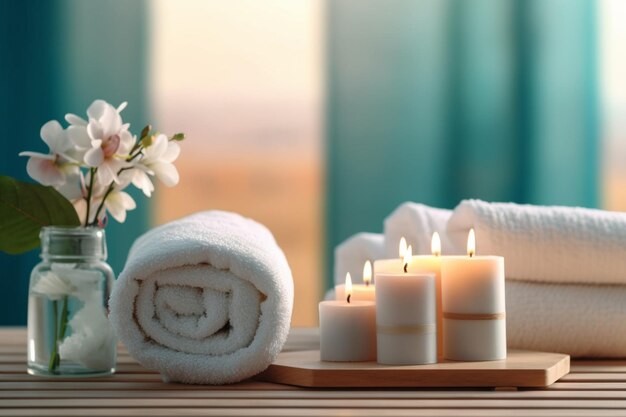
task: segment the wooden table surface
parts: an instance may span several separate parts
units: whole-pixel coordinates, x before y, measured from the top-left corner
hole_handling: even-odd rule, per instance
[[[119,350],[117,374],[111,377],[83,379],[34,377],[26,374],[26,333],[24,328],[0,328],[0,416],[316,416],[432,416],[626,416],[626,361],[573,361],[571,373],[547,389],[519,390],[459,390],[371,389],[367,390],[307,389],[255,381],[250,381],[228,386],[199,386],[162,383],[158,374],[145,370],[132,359],[122,346]],[[285,348],[289,351],[315,349],[319,343],[316,329],[294,329]]]

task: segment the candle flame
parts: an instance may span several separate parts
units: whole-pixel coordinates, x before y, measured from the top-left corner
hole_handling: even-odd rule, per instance
[[[347,302],[350,303],[350,301],[353,289],[352,288],[352,281],[350,273],[349,272],[346,274],[345,287],[345,291],[347,298]]]
[[[441,241],[438,232],[434,232],[432,236],[431,243],[431,251],[434,256],[440,256],[441,254]]]
[[[399,244],[399,256],[402,260],[404,258],[407,248],[407,243],[405,238],[403,237],[401,237]]]
[[[411,259],[412,255],[412,247],[413,246],[409,245],[404,255],[403,262],[404,266],[403,268],[405,273],[409,272],[408,271],[408,265]]]
[[[473,228],[471,228],[468,235],[467,244],[467,252],[469,257],[473,257],[475,255],[476,249],[475,237],[475,233]]]
[[[365,262],[363,270],[363,281],[366,286],[368,286],[371,284],[372,276],[372,265],[370,261],[369,260]]]

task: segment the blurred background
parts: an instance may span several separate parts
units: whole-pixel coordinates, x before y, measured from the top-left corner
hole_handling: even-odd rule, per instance
[[[284,249],[294,273],[296,296],[293,325],[308,326],[317,324],[317,302],[332,281],[332,250],[337,243],[359,231],[381,232],[383,218],[407,199],[450,209],[464,198],[594,207],[626,211],[626,2],[619,0],[263,0],[160,0],[110,1],[52,0],[44,2],[0,0],[0,117],[3,127],[0,174],[26,179],[25,159],[16,157],[21,150],[45,151],[38,134],[41,124],[70,112],[81,114],[94,99],[101,98],[113,103],[130,102],[123,114],[136,134],[149,121],[158,131],[188,133],[177,165],[182,179],[176,188],[159,188],[152,200],[135,193],[139,206],[122,226],[111,221],[107,229],[111,265],[119,274],[131,243],[145,229],[199,210],[220,209],[236,211],[268,225]],[[19,256],[0,255],[0,325],[25,324],[28,278],[39,251]]]

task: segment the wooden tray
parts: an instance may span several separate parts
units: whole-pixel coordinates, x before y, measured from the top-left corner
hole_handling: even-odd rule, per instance
[[[568,373],[570,369],[570,356],[564,354],[509,350],[507,359],[499,361],[471,362],[456,362],[450,361],[429,365],[407,366],[392,366],[380,365],[374,362],[321,362],[319,350],[283,352],[273,364],[256,378],[265,381],[305,387],[364,388],[380,388],[385,387],[402,388],[453,387],[547,387]]]

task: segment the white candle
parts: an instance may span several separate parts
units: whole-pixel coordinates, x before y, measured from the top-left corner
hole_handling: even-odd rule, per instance
[[[468,235],[468,256],[456,256],[444,257],[442,261],[442,300],[444,323],[444,357],[451,360],[474,361],[505,359],[507,354],[506,345],[505,295],[504,258],[496,256],[475,256],[475,241],[473,228]]]
[[[372,283],[372,265],[369,260],[365,262],[363,270],[363,276],[362,276],[364,284],[352,284],[352,295],[351,300],[358,301],[375,301],[375,287]],[[346,300],[345,284],[340,284],[335,287],[335,300]]]
[[[371,301],[356,301],[351,299],[352,284],[348,273],[346,280],[345,288],[347,296],[345,300],[323,301],[319,303],[320,335],[320,355],[322,361],[342,361],[346,362],[359,361],[372,361],[376,359],[376,310],[375,303]]]
[[[431,273],[415,273],[408,270],[408,263],[411,256],[411,246],[406,249],[403,273],[386,273],[376,272],[376,314],[377,336],[377,361],[382,364],[393,365],[411,365],[435,363],[437,359],[436,318],[436,294],[435,275]]]
[[[431,273],[435,275],[436,296],[437,338],[437,357],[440,362],[443,358],[443,329],[442,306],[441,267],[441,243],[439,235],[436,231],[431,238],[431,249],[432,255],[424,255],[412,256],[407,269],[412,272],[427,273]],[[377,273],[398,273],[402,272],[402,261],[397,259],[375,260],[374,268]],[[406,251],[406,240],[402,238],[399,245],[399,251],[402,260]]]

